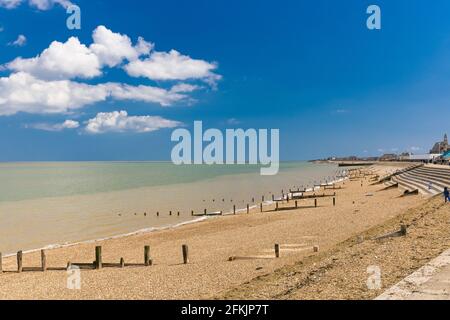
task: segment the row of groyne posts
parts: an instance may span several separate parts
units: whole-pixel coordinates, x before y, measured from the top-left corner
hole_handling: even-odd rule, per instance
[[[47,267],[46,250],[41,250],[41,267],[27,268],[23,267],[23,252],[19,251],[17,254],[17,273],[28,272],[36,272],[40,271],[43,272],[52,271],[69,270],[74,267],[80,269],[99,270],[105,268],[145,267],[153,266],[154,264],[150,254],[150,246],[144,246],[144,263],[125,263],[124,257],[117,263],[107,263],[103,262],[102,253],[102,246],[95,246],[95,260],[91,263],[73,263],[69,261],[66,268],[51,268]],[[182,264],[189,264],[189,249],[188,245],[182,245],[181,249],[182,257]],[[274,244],[274,258],[280,258],[280,244]],[[2,256],[0,252],[0,274],[4,273],[2,266]],[[313,246],[313,252],[315,253],[319,252],[319,246]],[[239,259],[236,257],[230,257],[227,261],[233,261]]]
[[[336,207],[336,191],[332,194],[318,194],[314,193],[310,195],[303,195],[308,191],[297,188],[297,190],[290,189],[286,195],[282,189],[282,197],[277,200],[273,194],[271,199],[275,204],[275,209],[270,211],[278,211],[295,209],[300,208],[298,200],[309,199],[314,200],[314,207],[319,207],[318,198],[332,197],[332,205]],[[125,263],[124,257],[117,263],[103,263],[101,246],[95,246],[95,260],[91,263],[77,263],[67,262],[67,269],[75,266],[81,269],[99,269],[113,267],[123,268],[128,267],[153,266],[153,261],[150,255],[150,246],[144,246],[144,264],[134,263]],[[23,267],[23,251],[18,251],[16,256],[17,258],[17,272],[20,273],[28,271],[38,271],[45,272],[51,270],[66,270],[65,268],[49,268],[47,265],[47,259],[46,250],[40,250],[41,267],[27,268]],[[182,245],[181,250],[183,264],[189,264],[189,250],[188,245]],[[334,184],[330,185],[328,183],[314,186],[313,191],[315,191],[315,187],[322,187],[326,190],[331,189],[341,189],[342,185],[338,187]],[[203,214],[197,214],[191,211],[191,216],[223,215],[223,212],[209,214],[206,208]],[[274,258],[280,258],[280,244],[274,244]],[[284,202],[288,203],[293,202],[294,207],[280,207],[279,202]],[[0,274],[4,272],[2,260],[2,254],[0,251]],[[265,196],[262,196],[262,201],[260,205],[260,212],[264,212],[263,204],[265,201]],[[250,204],[247,204],[246,209],[247,214],[251,212]],[[236,204],[233,207],[233,214],[237,215]],[[313,251],[318,253],[319,247],[314,245]],[[255,199],[251,200],[254,204]],[[159,212],[156,214],[159,216]],[[234,260],[230,258],[230,261]]]

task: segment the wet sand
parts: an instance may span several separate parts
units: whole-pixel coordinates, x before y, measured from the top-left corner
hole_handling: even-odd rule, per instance
[[[150,267],[107,268],[100,270],[81,270],[81,290],[67,290],[67,273],[63,271],[33,272],[15,273],[16,267],[15,257],[4,258],[3,268],[6,272],[0,275],[0,299],[197,299],[217,297],[254,278],[328,250],[337,244],[365,230],[395,217],[407,209],[416,207],[426,201],[422,196],[400,197],[400,190],[379,191],[383,186],[371,186],[367,179],[361,188],[361,181],[347,181],[341,190],[328,190],[327,193],[337,192],[337,204],[334,208],[331,197],[318,200],[318,208],[313,208],[314,200],[300,200],[298,209],[261,213],[257,210],[236,216],[221,217],[173,229],[79,245],[46,251],[48,267],[65,267],[68,261],[75,263],[91,263],[94,259],[94,247],[100,244],[103,248],[103,262],[118,262],[122,256],[127,263],[143,263],[143,246],[150,245],[154,265]],[[37,252],[24,255],[24,267],[39,267],[41,255]],[[183,266],[181,248],[183,244],[189,245],[190,263]],[[281,258],[274,259],[274,243],[281,244]],[[231,256],[260,258],[228,261]],[[312,246],[320,246],[320,253],[314,253]],[[279,207],[293,205],[292,201]],[[385,170],[390,167],[381,167]]]

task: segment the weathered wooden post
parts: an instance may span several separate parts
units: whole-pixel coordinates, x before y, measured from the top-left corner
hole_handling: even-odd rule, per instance
[[[278,258],[280,257],[280,248],[279,244],[275,244],[275,257]]]
[[[46,255],[45,250],[41,250],[41,268],[42,272],[46,272],[47,270],[47,266]]]
[[[336,206],[336,198],[333,198],[333,206]]]
[[[263,210],[263,203],[261,203],[260,206],[260,211],[262,214]]]
[[[317,197],[314,202],[315,207],[317,208],[318,204]]]
[[[188,247],[187,245],[183,245],[182,247],[183,261],[184,264],[188,264],[189,262],[188,251]]]
[[[207,213],[207,209],[204,209],[204,214],[206,217]]]
[[[236,205],[233,205],[233,214],[236,215]]]
[[[102,247],[100,246],[96,246],[95,251],[95,258],[96,256],[95,264],[95,268],[98,269],[102,269]]]
[[[279,204],[280,203],[276,202],[276,211],[280,210],[279,209]]]
[[[407,227],[406,225],[402,225],[401,227],[401,231],[400,232],[402,236],[406,236],[407,234]]]
[[[194,211],[192,210],[191,212],[191,216],[194,216]]]
[[[296,199],[295,204],[295,208],[298,208],[298,201]]]
[[[157,212],[157,217],[159,217],[159,212]]]
[[[22,267],[23,259],[23,253],[24,252],[20,251],[18,252],[17,253],[17,261],[18,273],[21,273],[23,270],[23,265]]]
[[[145,246],[144,249],[144,265],[146,266],[150,266],[152,265],[152,261],[150,257],[150,246]]]
[[[249,204],[247,204],[247,213],[248,215],[250,211]]]
[[[170,211],[169,215],[172,216],[172,211]]]
[[[272,196],[272,201],[275,201],[275,197],[273,193]]]
[[[265,196],[263,194],[262,198],[262,202],[265,202]]]
[[[180,212],[178,210],[177,214],[178,218],[180,216]]]
[[[120,260],[120,268],[124,268],[125,266],[125,262],[123,256]]]

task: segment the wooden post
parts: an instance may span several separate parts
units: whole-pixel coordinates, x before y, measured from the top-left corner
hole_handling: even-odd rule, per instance
[[[20,251],[18,252],[17,253],[17,263],[18,271],[20,274],[23,270],[23,265],[22,267],[23,259],[23,253],[24,252]]]
[[[279,205],[277,201],[276,203],[276,211],[280,210],[279,209]]]
[[[318,204],[317,201],[317,200],[316,198],[314,202],[316,203],[314,204],[317,209]]]
[[[188,264],[189,262],[188,251],[188,247],[187,245],[183,245],[182,247],[183,261],[184,264]]]
[[[98,269],[102,269],[102,247],[100,246],[96,246],[95,251],[95,258],[96,256],[95,264],[95,268]]]
[[[233,205],[233,214],[236,215],[236,205]]]
[[[46,255],[45,250],[41,250],[41,266],[42,272],[46,272],[47,270],[47,266]]]
[[[333,206],[336,206],[336,198],[333,198]]]
[[[178,216],[180,216],[180,212],[178,210],[177,215]]]
[[[125,262],[123,256],[120,260],[120,267],[123,268],[125,267]]]
[[[150,246],[145,246],[144,249],[144,262],[145,266],[151,266],[152,264],[152,262],[150,258]]]
[[[170,211],[169,215],[172,216],[172,211]]]
[[[204,209],[204,215],[207,215],[207,209]]]
[[[401,228],[401,234],[404,236],[408,235],[407,234],[407,227],[406,225],[402,225]]]
[[[262,202],[265,202],[265,196],[263,194],[262,198]]]
[[[295,201],[295,208],[298,208],[298,201]]]
[[[275,257],[278,258],[280,257],[280,248],[279,244],[275,244]]]
[[[272,201],[275,201],[275,197],[273,193],[272,196]]]
[[[194,211],[192,210],[191,212],[191,216],[194,216]]]
[[[260,207],[260,211],[262,214],[263,210],[263,205],[261,202]]]
[[[159,212],[157,212],[157,217],[159,217]]]
[[[249,208],[249,204],[247,204],[247,214],[249,214],[250,209]]]

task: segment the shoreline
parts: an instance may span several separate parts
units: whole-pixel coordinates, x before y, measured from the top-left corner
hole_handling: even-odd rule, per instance
[[[209,213],[217,212],[232,213],[234,204],[238,212],[246,212],[246,202],[253,208],[259,204],[257,197],[264,194],[268,201],[272,192],[278,197],[277,190],[300,181],[307,183],[302,176],[311,176],[316,180],[317,174],[324,170],[322,178],[328,176],[334,168],[317,166],[307,168],[303,174],[303,164],[299,164],[299,168],[290,168],[272,184],[267,180],[251,173],[234,173],[213,177],[208,177],[192,184],[188,182],[159,186],[141,187],[117,191],[102,192],[70,196],[54,197],[4,202],[0,203],[0,216],[4,222],[0,229],[1,252],[10,256],[20,250],[24,251],[37,250],[44,248],[64,246],[85,242],[97,241],[114,237],[121,237],[131,234],[174,227],[197,219],[191,216],[191,212],[200,213],[207,209]],[[235,188],[235,181],[242,181],[242,185]],[[16,225],[20,225],[20,232],[13,232]],[[301,179],[290,178],[295,176],[298,171]],[[173,216],[168,215],[170,211],[175,212]],[[262,181],[254,187],[255,181]],[[271,205],[267,200],[264,205]],[[252,196],[256,201],[252,201]]]
[[[49,250],[67,248],[73,247],[79,245],[96,243],[109,240],[125,238],[132,236],[149,234],[155,232],[179,228],[186,225],[195,224],[210,219],[219,219],[220,217],[233,216],[233,211],[229,211],[217,216],[209,215],[204,215],[194,219],[159,227],[148,227],[125,233],[110,236],[87,240],[65,243],[48,244],[38,248],[23,250],[23,254],[35,253],[44,250]],[[327,185],[329,186],[346,181],[350,178],[346,177],[330,181]],[[272,206],[276,201],[269,200],[262,203],[264,208]],[[236,215],[241,214],[247,211],[247,207],[240,208],[236,207]],[[7,258],[15,256],[18,253],[12,252],[10,253],[2,253],[3,258]],[[315,191],[321,187],[314,187],[310,188],[305,188],[306,193]],[[249,206],[250,211],[257,209],[259,206],[256,204]],[[134,190],[143,189],[147,187],[142,187],[129,190]]]

